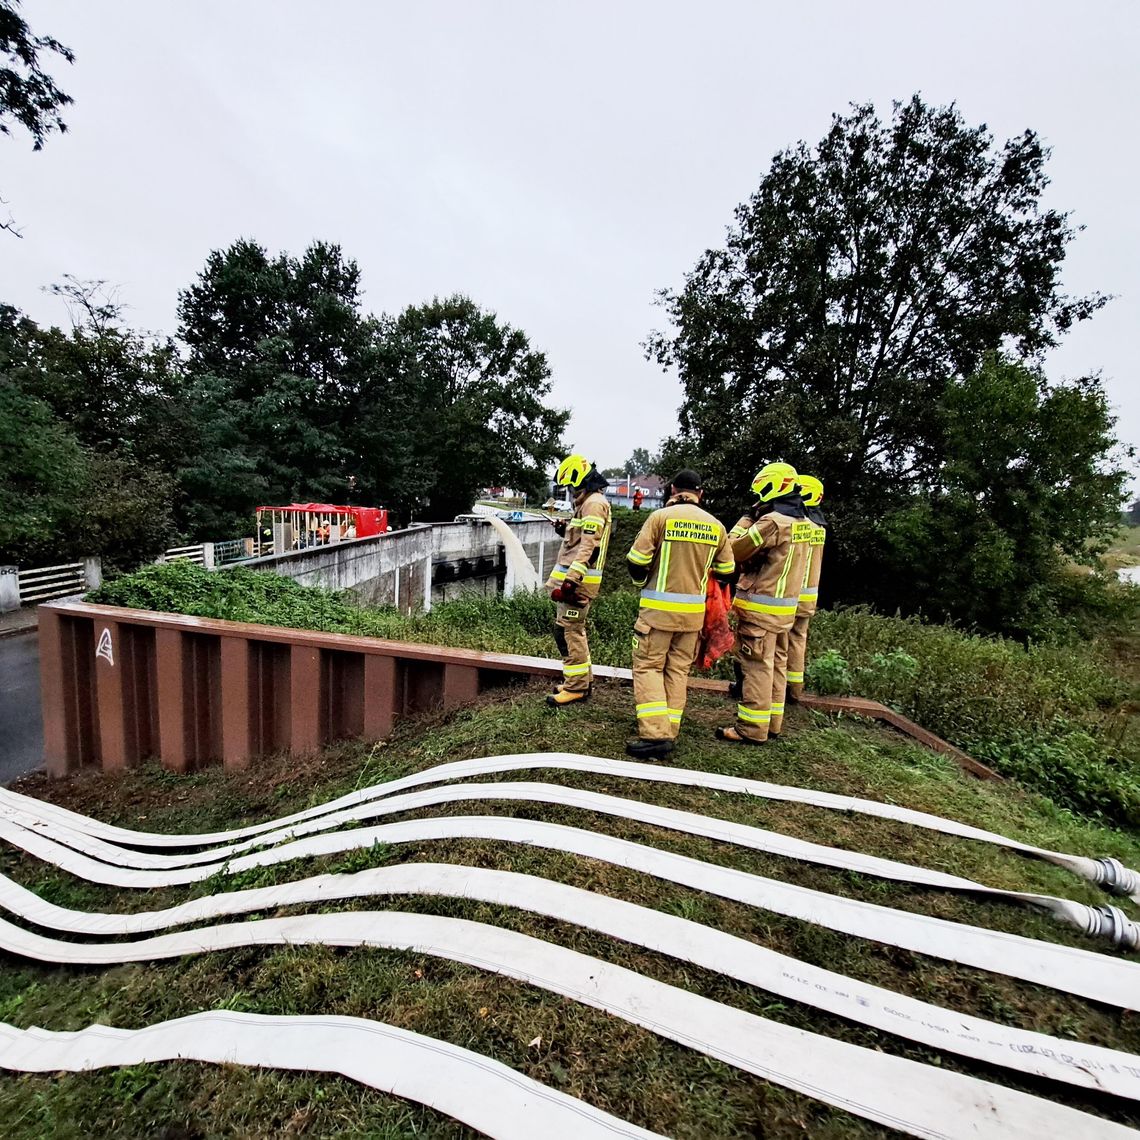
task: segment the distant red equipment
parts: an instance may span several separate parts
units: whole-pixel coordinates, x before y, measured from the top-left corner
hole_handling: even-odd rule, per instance
[[[285,506],[262,506],[257,508],[257,534],[261,553],[284,553],[290,550],[377,535],[389,531],[388,511],[384,508],[349,506],[313,503],[296,503]]]

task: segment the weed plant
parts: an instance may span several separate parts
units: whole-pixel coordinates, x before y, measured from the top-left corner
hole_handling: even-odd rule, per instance
[[[862,608],[818,612],[810,630],[808,687],[823,693],[855,693],[885,702],[1004,773],[1045,794],[1066,808],[1120,825],[1140,827],[1140,738],[1134,714],[1136,692],[1113,670],[1107,651],[1097,643],[1030,645],[905,618],[880,616]],[[215,574],[182,562],[148,567],[108,583],[90,597],[97,602],[223,619],[548,657],[554,653],[551,602],[541,593],[457,600],[437,606],[430,613],[407,616],[389,608],[359,608],[345,595],[302,586],[292,580],[239,568]],[[591,608],[591,650],[596,664],[630,666],[630,632],[637,612],[637,595],[617,564],[608,576],[607,589]],[[621,522],[632,532],[639,520],[632,515]]]

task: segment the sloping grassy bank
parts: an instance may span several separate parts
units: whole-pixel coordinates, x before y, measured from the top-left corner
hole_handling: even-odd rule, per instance
[[[1025,647],[1010,640],[969,635],[953,628],[876,615],[863,610],[821,611],[812,623],[808,673],[809,686],[817,691],[860,694],[886,702],[940,735],[1067,808],[1126,827],[1140,827],[1140,746],[1135,687],[1114,671],[1107,650],[1095,645]],[[546,656],[554,655],[550,603],[542,594],[452,602],[409,618],[389,609],[359,608],[342,596],[243,568],[213,574],[185,562],[148,567],[107,584],[91,598],[104,603],[292,627]],[[616,588],[598,599],[591,612],[591,650],[596,663],[629,667],[629,632],[636,614],[636,593]]]
[[[453,1041],[665,1135],[691,1140],[887,1137],[888,1132],[541,989],[423,954],[307,947],[266,947],[113,968],[62,968],[9,958],[0,962],[0,1021],[67,1031],[96,1021],[130,1028],[212,1007],[281,1014],[340,1014],[373,1018]],[[855,938],[610,865],[518,844],[459,840],[403,844],[297,862],[160,891],[124,891],[85,884],[32,859],[0,849],[0,869],[59,905],[110,912],[157,909],[203,894],[413,861],[463,863],[539,875],[695,920],[846,975],[1000,1022],[1125,1050],[1140,1052],[1140,1024],[1135,1016],[1004,977]],[[532,748],[618,756],[633,719],[628,688],[601,684],[590,703],[562,713],[544,707],[542,686],[502,691],[450,716],[403,722],[385,745],[345,744],[307,758],[271,757],[240,773],[213,768],[182,778],[153,765],[119,774],[85,773],[67,781],[26,780],[19,789],[124,826],[170,831],[218,829],[280,816],[359,787],[452,760]],[[86,1074],[27,1077],[0,1074],[0,1112],[5,1140],[108,1135],[130,1140],[282,1135],[465,1138],[473,1134],[435,1113],[333,1078],[177,1063]],[[741,750],[712,739],[730,707],[719,695],[696,694],[675,756],[678,765],[878,798],[954,817],[1036,844],[1140,864],[1138,839],[1062,812],[1017,787],[965,779],[953,763],[881,729],[793,710],[786,739],[766,750]],[[538,778],[747,823],[1014,888],[1103,902],[1100,892],[1060,870],[1002,850],[872,818],[691,788],[627,782],[584,773],[550,772]],[[874,1049],[964,1071],[1140,1126],[1135,1105],[1023,1078],[872,1030],[659,954],[514,909],[461,899],[378,897],[321,909],[413,910],[492,923],[559,943],[768,1018]],[[1105,948],[1031,911],[831,870],[706,839],[552,805],[486,801],[415,814],[516,814],[598,831],[827,892],[1096,950]]]

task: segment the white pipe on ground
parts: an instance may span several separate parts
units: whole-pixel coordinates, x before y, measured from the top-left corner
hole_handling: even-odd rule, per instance
[[[142,847],[190,847],[232,842],[419,786],[466,777],[529,769],[556,769],[588,772],[620,778],[675,784],[743,794],[893,820],[955,836],[997,845],[1024,855],[1060,865],[1114,893],[1131,897],[1140,904],[1140,872],[1124,867],[1117,859],[1076,856],[1028,845],[993,832],[906,807],[854,797],[685,768],[665,768],[656,765],[566,753],[536,753],[507,755],[450,762],[383,784],[374,785],[275,820],[227,831],[192,835],[176,835],[137,831],[95,821],[76,812],[0,788],[0,809],[5,803],[115,842]]]
[[[426,1105],[501,1140],[532,1140],[536,1137],[582,1136],[591,1140],[647,1140],[658,1136],[540,1083],[488,1057],[430,1037],[376,1021],[343,1016],[267,1016],[217,1009],[131,1031],[97,1024],[76,1032],[52,1032],[41,1028],[19,1029],[0,1022],[0,1069],[28,1073],[84,1072],[94,1069],[184,1060],[309,1072],[336,1073],[373,1088]]]
[[[5,817],[23,827],[38,830],[67,845],[103,861],[131,868],[161,870],[211,864],[217,867],[226,860],[257,847],[280,842],[373,817],[458,802],[497,800],[536,802],[576,808],[705,837],[793,859],[937,889],[963,891],[1044,911],[1087,934],[1102,937],[1126,949],[1140,949],[1140,926],[1115,907],[1096,907],[1043,895],[992,889],[972,880],[887,859],[831,847],[766,830],[683,811],[559,785],[534,782],[503,782],[483,784],[461,784],[390,796],[253,837],[245,841],[190,854],[159,854],[120,848],[94,836],[74,831],[57,823],[41,821],[17,808],[1,808]]]
[[[1114,1122],[978,1079],[840,1041],[774,1022],[583,954],[512,931],[466,920],[402,912],[352,912],[245,921],[162,935],[133,943],[92,944],[52,940],[0,921],[4,949],[25,957],[61,964],[112,965],[254,946],[302,945],[365,946],[432,955],[519,980],[601,1010],[757,1076],[884,1125],[921,1137],[979,1140],[1038,1140],[1044,1135],[1135,1138],[1135,1132]]]
[[[282,907],[389,894],[431,895],[470,899],[518,908],[581,926],[713,970],[780,996],[931,1046],[985,1062],[1103,1092],[1140,1100],[1140,1057],[1017,1029],[926,1003],[795,959],[713,928],[619,899],[529,875],[451,864],[414,863],[341,875],[321,875],[290,883],[205,896],[163,910],[122,914],[89,914],[56,906],[0,875],[0,906],[37,926],[90,936],[131,935],[227,916],[277,910]]]
[[[8,820],[0,819],[0,837],[34,856],[90,881],[125,888],[167,887],[204,881],[216,874],[230,874],[300,858],[336,854],[383,844],[465,838],[501,840],[527,844],[601,860],[849,934],[1037,983],[1127,1009],[1140,1010],[1140,964],[1113,957],[811,890],[590,831],[544,822],[507,817],[456,816],[422,819],[315,835],[234,859],[221,867],[193,867],[162,871],[129,869],[101,862]]]

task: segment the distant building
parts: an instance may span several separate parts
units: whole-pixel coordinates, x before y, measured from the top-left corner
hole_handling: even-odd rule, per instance
[[[641,508],[647,511],[656,509],[664,505],[664,482],[660,476],[653,474],[638,474],[629,479],[623,477],[609,479],[605,494],[611,505],[618,506],[633,507],[633,495],[639,487],[644,495]]]

